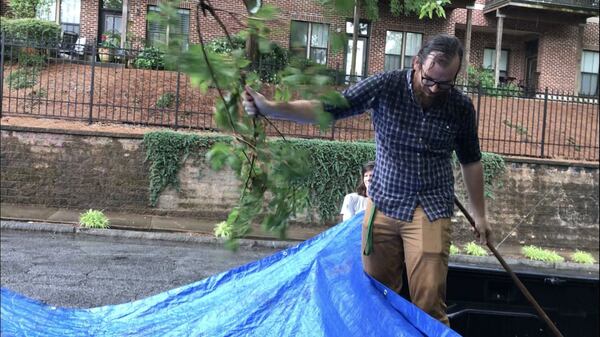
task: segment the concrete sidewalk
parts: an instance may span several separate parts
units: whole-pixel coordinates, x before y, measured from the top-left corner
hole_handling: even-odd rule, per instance
[[[169,216],[105,211],[105,215],[110,219],[110,228],[143,231],[193,233],[214,236],[214,227],[219,221],[185,217]],[[79,210],[39,206],[10,204],[2,203],[0,207],[0,218],[7,220],[14,220],[78,225],[78,216],[86,210]],[[286,235],[286,241],[303,241],[320,233],[329,227],[324,226],[304,227],[293,225],[288,228]],[[276,233],[266,232],[259,226],[255,226],[251,234],[248,238],[270,240],[280,240]]]
[[[210,220],[185,217],[134,214],[122,212],[104,212],[110,220],[110,229],[90,229],[77,227],[79,215],[86,210],[78,210],[27,205],[21,205],[0,203],[0,214],[3,229],[36,230],[71,233],[81,232],[92,235],[116,236],[130,238],[136,238],[178,241],[192,241],[202,243],[223,243],[224,240],[215,238],[213,231],[215,225],[220,220]],[[590,265],[583,265],[570,262],[556,263],[549,263],[524,259],[520,255],[520,246],[503,245],[498,251],[516,271],[537,269],[558,272],[575,272],[582,275],[598,277],[600,272],[598,264]],[[329,228],[324,226],[303,227],[295,225],[288,227],[286,240],[282,240],[274,233],[266,232],[256,225],[251,234],[239,242],[241,246],[253,246],[257,245],[275,248],[285,248],[313,237]],[[500,266],[494,256],[451,255],[450,263],[459,263],[482,267],[486,265]],[[29,224],[20,224],[5,220],[14,220],[24,222],[34,222]],[[598,252],[594,252],[595,258],[598,259]]]

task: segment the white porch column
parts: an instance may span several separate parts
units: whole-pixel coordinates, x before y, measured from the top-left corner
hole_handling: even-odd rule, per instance
[[[495,87],[498,87],[499,82],[500,66],[499,68],[501,57],[502,36],[503,34],[503,20],[505,17],[505,15],[501,14],[498,9],[496,12],[496,17],[498,18],[497,27],[496,47],[495,54],[495,70],[494,79]]]

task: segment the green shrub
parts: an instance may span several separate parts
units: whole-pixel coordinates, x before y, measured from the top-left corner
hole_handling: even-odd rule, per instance
[[[596,263],[596,261],[593,256],[589,253],[578,250],[576,250],[576,252],[571,255],[571,261],[582,264],[592,264]]]
[[[55,45],[60,41],[61,31],[61,27],[54,22],[31,18],[9,19],[3,17],[0,24],[0,31],[5,34],[5,39],[26,40],[34,40],[39,43],[43,43],[49,45]]]
[[[80,215],[79,222],[82,227],[89,228],[109,228],[109,222],[108,218],[104,215],[102,211],[94,210],[91,209]]]
[[[101,37],[100,47],[102,48],[106,48],[113,49],[120,48],[121,42],[121,35],[117,33],[111,31],[107,31],[102,34]]]
[[[158,99],[156,103],[156,107],[161,109],[170,108],[175,102],[176,97],[174,93],[168,92],[167,93],[163,93]]]
[[[556,252],[544,249],[531,245],[530,246],[526,246],[521,249],[523,255],[528,258],[532,260],[555,263],[558,262],[563,262],[564,258],[557,254]]]
[[[317,75],[322,75],[330,77],[332,84],[340,85],[344,84],[346,75],[345,71],[328,68],[324,65],[318,63],[310,59],[306,59],[305,57],[291,56],[289,60],[289,65],[291,68],[295,68],[305,72],[310,68],[310,72],[311,72]]]
[[[47,97],[47,92],[45,89],[41,88],[40,88],[36,90],[33,90],[28,94],[27,95],[28,98],[35,100],[39,100]]]
[[[481,86],[483,93],[484,94],[492,96],[520,96],[522,93],[520,88],[516,85],[514,83],[502,84],[495,88],[495,75],[493,70],[480,67],[477,68],[470,65],[467,67],[468,79],[468,85],[473,86]]]
[[[31,107],[36,105],[41,104],[42,100],[43,99],[47,97],[47,92],[45,89],[41,88],[37,88],[30,91],[26,96],[27,100],[25,102],[26,105]]]
[[[32,67],[38,69],[44,68],[46,65],[46,58],[43,54],[36,52],[30,52],[20,51],[18,57],[18,65],[22,67]]]
[[[468,255],[477,256],[486,256],[488,255],[485,249],[473,241],[469,243],[465,246],[465,250]]]
[[[451,244],[449,251],[450,255],[456,255],[461,254],[461,252],[460,248],[459,248],[453,244]]]
[[[205,48],[209,51],[221,54],[230,54],[233,50],[240,49],[245,49],[246,41],[243,37],[238,34],[231,36],[231,40],[233,44],[233,48],[226,37],[219,37],[212,40],[206,43]]]
[[[157,70],[164,69],[164,54],[158,49],[154,47],[146,47],[138,54],[134,61],[134,65],[136,68],[147,69],[153,69]]]
[[[8,75],[5,80],[10,89],[16,90],[20,89],[33,87],[36,84],[39,73],[37,69],[33,68],[19,68]]]
[[[260,55],[260,60],[257,69],[255,69],[258,73],[261,81],[269,83],[277,83],[279,79],[277,75],[279,71],[283,70],[289,63],[289,53],[287,49],[283,48],[277,44],[274,43],[270,45],[272,51]],[[206,44],[206,50],[220,54],[229,54],[234,50],[245,49],[246,45],[246,39],[238,34],[231,37],[232,46],[230,42],[224,37],[215,38]]]
[[[271,52],[266,54],[261,54],[261,56],[258,70],[261,81],[269,83],[278,83],[279,80],[278,73],[282,70],[288,65],[289,61],[289,51],[283,48],[277,44],[272,44],[271,48]]]
[[[484,88],[493,88],[495,83],[494,79],[494,75],[493,71],[481,67],[477,68],[471,65],[469,65],[467,69],[468,77],[469,80],[468,84],[472,86],[477,86],[479,85]]]
[[[41,5],[44,0],[10,0],[8,4],[12,17],[17,18],[36,18],[36,12],[37,8]]]

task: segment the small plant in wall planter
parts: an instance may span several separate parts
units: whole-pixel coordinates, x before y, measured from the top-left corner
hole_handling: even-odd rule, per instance
[[[528,258],[532,260],[547,262],[553,263],[562,262],[564,261],[564,258],[556,253],[556,252],[541,248],[532,245],[530,246],[526,246],[521,249],[523,255]]]
[[[223,221],[214,226],[214,231],[215,237],[220,238],[229,239],[232,237],[233,233],[233,228],[225,221]]]
[[[477,256],[486,256],[488,255],[485,249],[473,241],[469,243],[465,246],[465,250],[468,255]]]
[[[104,215],[102,211],[94,210],[91,209],[80,215],[79,222],[81,227],[88,228],[98,228],[102,229],[109,228],[109,219]]]
[[[571,255],[571,261],[582,264],[592,264],[596,263],[596,261],[593,256],[589,253],[583,251],[577,250],[576,251],[576,252]]]
[[[450,245],[449,251],[450,255],[456,255],[461,254],[461,252],[460,248],[459,248],[453,244]]]

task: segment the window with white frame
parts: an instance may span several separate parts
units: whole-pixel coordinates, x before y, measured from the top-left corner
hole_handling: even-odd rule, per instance
[[[167,45],[175,40],[181,44],[182,49],[188,49],[189,43],[190,11],[187,9],[177,9],[178,16],[178,20],[177,24],[171,25],[166,25],[155,21],[147,20],[147,44],[150,45],[166,44]],[[161,9],[156,6],[148,6],[148,13],[156,12],[157,14]]]
[[[310,59],[320,64],[326,64],[327,60],[329,25],[327,24],[299,21],[291,21],[290,40],[290,50],[296,55]]]
[[[496,50],[489,48],[485,48],[484,53],[483,68],[488,69],[493,71],[495,70]],[[508,50],[502,49],[501,51],[500,64],[499,69],[501,77],[506,77],[508,73]]]
[[[599,92],[598,88],[599,76],[599,51],[589,51],[585,50],[582,52],[581,67],[581,79],[580,94],[587,96],[598,96]]]
[[[387,71],[397,69],[408,69],[412,67],[412,58],[417,55],[422,43],[422,38],[423,34],[418,33],[394,31],[387,31],[386,36],[384,70]]]
[[[80,26],[81,0],[60,0],[60,21],[61,27],[64,32],[70,32],[79,34]],[[49,0],[47,1],[43,1],[37,10],[37,17],[40,19],[52,21],[57,21],[56,16],[57,0]]]
[[[50,1],[45,1],[40,4],[37,8],[37,11],[36,16],[38,19],[50,21],[56,21],[56,0],[48,0]]]

